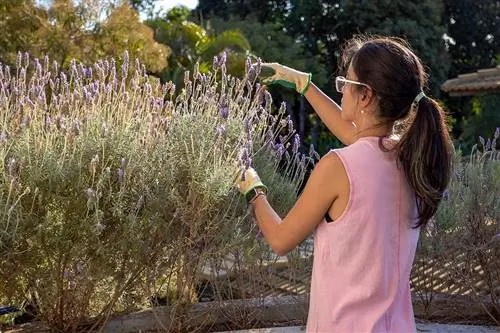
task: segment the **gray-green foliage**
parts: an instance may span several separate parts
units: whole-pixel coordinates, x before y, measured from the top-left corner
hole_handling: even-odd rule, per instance
[[[435,261],[439,262],[445,273],[440,276],[446,283],[442,285],[425,284],[419,288],[432,288],[437,287],[441,292],[454,293],[465,293],[474,297],[477,302],[482,303],[484,312],[498,323],[498,317],[495,317],[499,310],[498,284],[500,273],[500,156],[499,151],[495,149],[496,141],[500,135],[500,129],[497,129],[493,138],[486,141],[481,138],[481,144],[473,146],[471,156],[462,156],[460,152],[456,154],[452,179],[440,205],[435,218],[421,235],[422,241],[417,262],[432,266]],[[432,273],[429,269],[426,273],[419,272],[415,274],[423,274],[427,281],[433,281]],[[416,292],[423,291],[417,288]]]
[[[0,301],[21,302],[28,294],[36,295],[41,319],[52,326],[62,329],[73,327],[83,318],[136,309],[147,305],[148,297],[154,292],[168,293],[172,299],[186,304],[193,300],[192,290],[200,267],[237,249],[251,252],[256,245],[255,228],[244,201],[234,187],[237,159],[241,165],[252,161],[270,190],[269,199],[281,214],[285,213],[294,201],[309,158],[292,151],[286,152],[293,130],[283,116],[284,110],[272,115],[270,95],[254,83],[261,65],[248,63],[247,74],[242,78],[227,76],[223,58],[214,64],[214,70],[207,74],[200,73],[196,65],[193,74],[185,73],[183,89],[178,93],[172,83],[161,84],[148,76],[144,66],[137,61],[129,66],[127,53],[120,67],[112,60],[102,60],[89,67],[72,62],[69,73],[61,72],[46,59],[41,61],[20,55],[17,69],[0,66],[0,152],[2,176],[0,180]],[[160,283],[167,276],[175,276],[174,282]],[[281,142],[274,140],[282,134]]]

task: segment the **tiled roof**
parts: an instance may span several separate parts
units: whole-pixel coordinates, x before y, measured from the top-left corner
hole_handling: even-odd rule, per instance
[[[456,78],[448,80],[441,86],[441,89],[452,96],[461,96],[478,94],[483,93],[500,93],[500,65],[493,68],[479,70],[475,72],[460,75]]]

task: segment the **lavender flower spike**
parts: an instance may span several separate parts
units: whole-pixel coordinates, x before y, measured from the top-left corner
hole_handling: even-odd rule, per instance
[[[300,136],[297,134],[295,134],[293,142],[293,146],[292,149],[294,154],[296,154],[298,151],[300,147]]]
[[[124,169],[122,168],[118,168],[118,181],[121,183],[123,183],[124,179]]]
[[[220,108],[219,114],[225,121],[228,118],[229,114],[229,107],[225,106],[224,106]]]

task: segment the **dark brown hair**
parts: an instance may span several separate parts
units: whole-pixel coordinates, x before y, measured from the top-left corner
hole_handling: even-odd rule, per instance
[[[446,116],[443,110],[435,100],[426,96],[421,99],[418,104],[413,105],[416,96],[427,86],[427,76],[420,60],[403,40],[389,37],[365,37],[354,37],[345,45],[342,59],[340,65],[345,72],[350,64],[357,77],[357,80],[370,86],[373,90],[379,103],[378,118],[385,122],[395,122],[398,126],[394,127],[400,139],[394,148],[398,157],[398,161],[403,168],[409,183],[416,194],[419,219],[415,227],[425,226],[429,220],[436,212],[450,178],[453,147],[446,123]]]

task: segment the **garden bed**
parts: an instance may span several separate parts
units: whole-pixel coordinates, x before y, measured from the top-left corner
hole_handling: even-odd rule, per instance
[[[308,301],[307,295],[289,296],[268,297],[264,298],[201,303],[193,305],[188,313],[189,325],[185,331],[213,332],[238,329],[304,325],[307,317]],[[425,309],[418,300],[414,301],[415,318],[444,323],[495,325],[484,313],[480,306],[471,297],[436,294],[434,298],[434,310],[430,313],[425,313]],[[111,318],[102,328],[100,332],[107,333],[125,333],[167,331],[174,324],[170,319],[175,307],[165,306],[147,309],[137,312]],[[8,333],[43,333],[52,331],[35,323],[29,323],[4,331]]]

